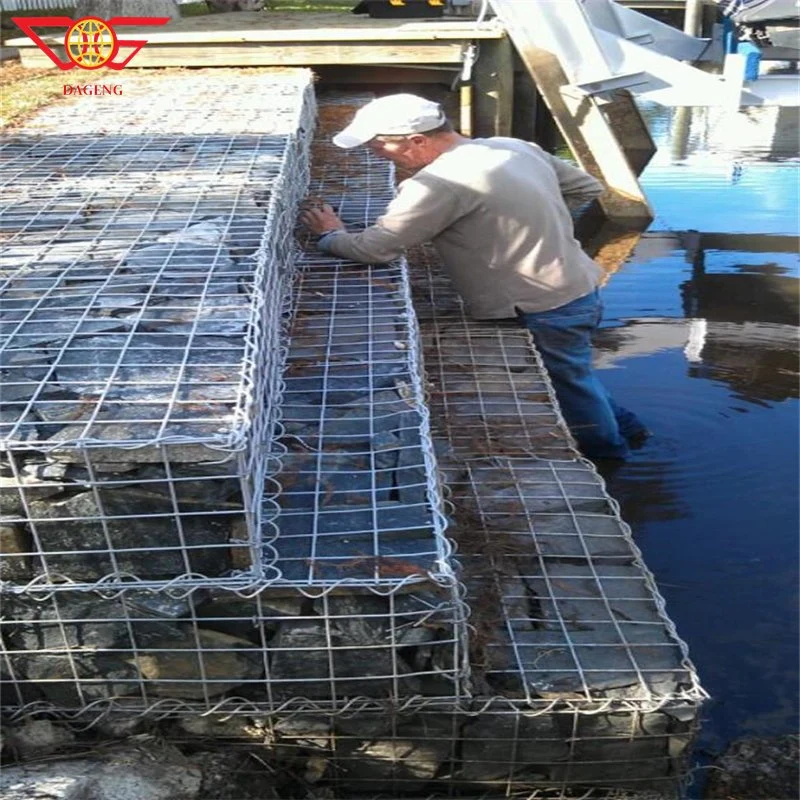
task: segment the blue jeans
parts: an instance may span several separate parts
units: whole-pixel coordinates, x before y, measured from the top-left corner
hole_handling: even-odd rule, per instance
[[[555,309],[537,313],[519,312],[520,322],[531,331],[534,341],[549,374],[564,417],[583,454],[589,458],[627,458],[631,453],[626,440],[645,432],[645,427],[633,413],[617,405],[602,385],[592,368],[592,336],[602,318],[602,304],[597,289],[590,294]]]

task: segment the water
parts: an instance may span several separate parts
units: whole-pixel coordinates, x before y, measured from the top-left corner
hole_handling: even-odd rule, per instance
[[[634,256],[611,277],[605,292],[606,319],[597,341],[597,361],[603,381],[622,404],[636,410],[655,434],[630,462],[608,478],[610,493],[617,497],[667,601],[668,611],[688,645],[705,687],[711,694],[698,751],[715,754],[736,737],[777,735],[797,732],[798,558],[798,260],[795,240],[773,235],[798,235],[797,111],[789,109],[754,109],[737,115],[708,109],[644,109],[660,150],[641,178],[657,215]],[[686,253],[686,240],[674,232],[693,230],[726,235],[708,237],[704,253]]]

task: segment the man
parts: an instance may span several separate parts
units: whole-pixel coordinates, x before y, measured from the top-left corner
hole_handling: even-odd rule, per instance
[[[307,208],[301,218],[310,230],[320,236],[318,247],[325,252],[363,263],[386,263],[402,255],[406,248],[429,241],[435,246],[452,281],[472,316],[478,319],[518,318],[530,331],[550,375],[563,414],[586,457],[624,459],[629,455],[629,441],[642,440],[648,432],[634,414],[616,405],[599,382],[591,367],[591,337],[601,318],[601,305],[597,289],[603,271],[586,255],[574,237],[570,210],[601,194],[602,184],[582,171],[546,153],[538,145],[511,138],[470,139],[454,132],[438,103],[410,94],[395,94],[372,101],[358,111],[350,125],[332,139],[342,149],[366,145],[374,154],[416,174],[401,183],[397,195],[373,226],[351,235],[329,205]]]

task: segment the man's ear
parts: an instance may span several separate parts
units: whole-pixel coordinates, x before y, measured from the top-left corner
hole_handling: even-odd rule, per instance
[[[417,134],[412,134],[407,137],[407,140],[414,144],[418,146],[426,143],[428,139],[425,135],[416,133]]]

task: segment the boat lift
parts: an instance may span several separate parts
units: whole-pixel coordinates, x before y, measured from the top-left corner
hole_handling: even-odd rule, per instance
[[[609,188],[599,200],[607,218],[638,228],[651,222],[654,215],[637,179],[657,149],[633,98],[649,99],[665,106],[722,106],[732,108],[766,105],[800,106],[800,84],[796,75],[764,75],[754,80],[751,52],[726,53],[722,25],[717,25],[711,38],[694,37],[610,0],[488,0],[488,4],[502,23],[580,166],[604,181]]]

